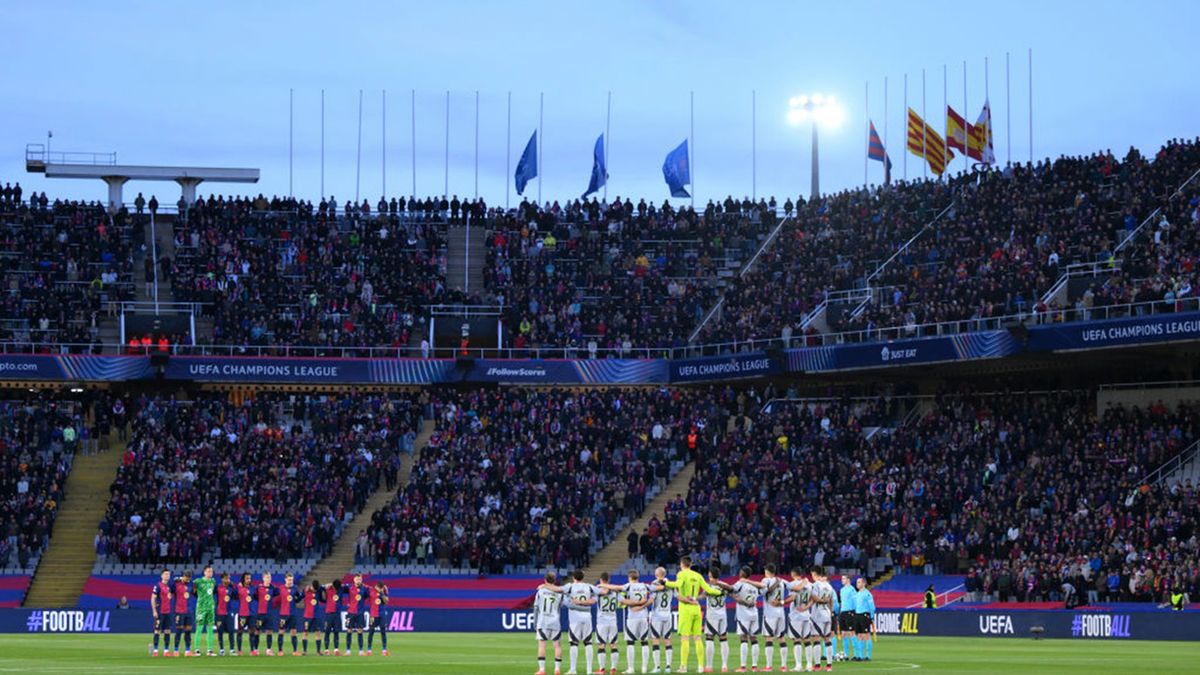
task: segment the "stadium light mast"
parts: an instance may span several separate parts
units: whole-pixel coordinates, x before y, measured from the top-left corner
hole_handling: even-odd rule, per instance
[[[844,112],[835,98],[817,93],[811,96],[803,95],[792,97],[789,101],[788,122],[795,127],[808,121],[812,122],[811,199],[819,197],[819,159],[818,126],[823,125],[830,129],[836,128],[844,119]]]

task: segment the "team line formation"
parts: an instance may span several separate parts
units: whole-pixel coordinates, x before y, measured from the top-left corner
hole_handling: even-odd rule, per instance
[[[382,656],[389,656],[387,630],[382,618],[388,601],[388,588],[380,581],[371,586],[364,585],[362,575],[354,575],[353,583],[343,586],[338,580],[323,586],[315,579],[304,589],[295,585],[294,575],[286,573],[283,584],[272,584],[272,574],[264,573],[257,584],[247,572],[235,585],[226,572],[217,581],[211,565],[205,567],[201,577],[193,580],[187,571],[173,580],[171,570],[164,570],[150,593],[154,628],[151,656],[158,656],[161,641],[164,656],[200,656],[200,639],[205,638],[208,656],[216,656],[213,643],[214,628],[220,655],[239,656],[248,645],[250,655],[283,656],[287,654],[285,639],[289,636],[292,656],[307,655],[311,636],[318,655],[352,655],[352,639],[357,638],[358,655],[373,656],[374,636],[379,633]],[[189,608],[189,599],[194,594],[194,614]],[[338,646],[343,633],[345,637],[344,652]],[[323,616],[317,617],[318,605],[324,608]],[[346,614],[345,631],[342,619],[343,610]],[[195,651],[191,646],[195,629]]]
[[[538,644],[538,675],[546,674],[547,644],[554,644],[554,674],[562,675],[561,606],[566,602],[571,663],[566,675],[577,674],[579,646],[583,645],[587,672],[616,674],[619,668],[618,615],[623,609],[627,667],[624,673],[635,673],[636,646],[641,646],[641,673],[672,672],[673,601],[677,603],[681,654],[677,672],[688,672],[690,653],[694,648],[698,672],[713,672],[718,648],[722,672],[729,672],[728,601],[735,602],[736,633],[739,639],[740,665],[734,672],[765,672],[774,670],[773,655],[778,646],[780,672],[787,672],[789,642],[793,653],[793,672],[832,671],[834,660],[868,661],[872,659],[875,609],[873,597],[864,580],[844,578],[840,596],[834,591],[823,568],[814,566],[807,574],[793,567],[788,578],[778,575],[774,565],[766,565],[761,581],[752,579],[750,567],[741,567],[736,584],[722,582],[720,567],[709,567],[707,578],[693,570],[690,557],[682,557],[675,580],[668,580],[665,568],[657,568],[650,583],[640,582],[638,570],[629,570],[627,584],[612,585],[607,572],[601,574],[599,584],[585,583],[583,571],[574,571],[566,584],[556,584],[554,574],[547,574],[535,597],[535,626]],[[597,645],[599,668],[593,671],[593,641]],[[842,653],[836,649],[840,637]]]

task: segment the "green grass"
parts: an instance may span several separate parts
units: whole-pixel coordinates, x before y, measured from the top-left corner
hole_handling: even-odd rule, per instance
[[[536,646],[532,634],[434,634],[407,633],[390,635],[391,657],[354,657],[249,657],[152,659],[147,655],[148,635],[0,635],[0,673],[268,673],[283,672],[402,673],[407,674],[482,673],[489,675],[531,675],[536,668]],[[1195,673],[1200,657],[1200,642],[1071,641],[1000,638],[955,638],[885,637],[876,645],[874,662],[837,664],[835,673],[893,673],[914,671],[936,673],[1104,673],[1108,672]],[[731,643],[731,668],[737,665],[737,643]],[[627,667],[622,647],[620,669]],[[675,658],[680,658],[676,643]]]

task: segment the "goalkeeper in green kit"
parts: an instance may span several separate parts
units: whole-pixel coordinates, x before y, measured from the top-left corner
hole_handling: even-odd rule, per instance
[[[197,655],[200,647],[200,636],[206,632],[207,656],[215,656],[213,649],[213,640],[215,621],[215,592],[216,582],[212,565],[207,565],[203,571],[203,576],[194,582],[194,589],[196,600],[196,634],[195,641]]]

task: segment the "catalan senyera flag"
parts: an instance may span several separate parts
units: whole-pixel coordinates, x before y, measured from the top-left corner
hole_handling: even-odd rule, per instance
[[[913,109],[908,108],[908,136],[907,147],[911,153],[926,160],[932,172],[939,176],[944,173],[948,161],[954,157],[954,153],[947,148],[942,137],[921,118]]]
[[[968,143],[967,152],[970,157],[976,159],[985,164],[993,164],[995,160],[993,141],[992,124],[989,102],[986,101],[975,124],[968,128]]]
[[[951,107],[947,105],[946,114],[946,142],[948,147],[967,153],[968,151],[968,139],[971,132],[971,125],[966,122],[964,118]]]

